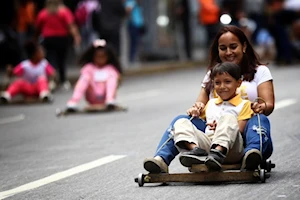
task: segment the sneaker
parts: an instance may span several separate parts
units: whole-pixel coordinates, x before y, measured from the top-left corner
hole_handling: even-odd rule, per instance
[[[109,110],[115,110],[117,106],[115,105],[117,104],[110,103],[108,104],[106,104],[106,109]]]
[[[160,156],[157,156],[153,158],[146,158],[144,161],[144,169],[148,171],[150,173],[168,173],[168,166]]]
[[[220,171],[223,163],[226,157],[220,150],[215,149],[211,149],[209,154],[205,161],[205,165],[207,166],[209,170],[216,171]]]
[[[67,91],[69,91],[71,88],[71,83],[68,81],[64,81],[66,82],[62,83],[62,87]]]
[[[66,111],[69,112],[74,112],[78,111],[78,104],[73,102],[68,102],[66,106]]]
[[[51,92],[55,91],[55,90],[57,87],[57,85],[55,81],[54,80],[50,80],[48,85],[49,89]]]
[[[258,167],[261,163],[262,159],[262,155],[260,151],[256,149],[249,149],[251,150],[247,151],[243,158],[242,165],[242,167],[240,168],[244,169],[254,171],[252,170],[258,169]]]
[[[10,102],[11,102],[11,95],[7,92],[2,92],[1,96],[0,97],[0,102],[4,104],[6,104]]]
[[[40,100],[42,100],[42,102],[51,102],[53,98],[50,92],[48,91],[42,91],[39,95]]]
[[[179,158],[181,164],[186,167],[190,167],[195,164],[204,164],[205,160],[207,156],[208,155],[206,151],[198,147],[193,148],[195,149],[186,152],[182,152]]]

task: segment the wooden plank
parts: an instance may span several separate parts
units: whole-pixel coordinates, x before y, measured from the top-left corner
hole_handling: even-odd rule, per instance
[[[193,183],[202,182],[202,183],[209,182],[226,182],[241,181],[252,182],[256,182],[260,180],[259,173],[257,172],[250,171],[246,171],[244,172],[210,172],[194,173],[166,174],[168,173],[162,174],[149,174],[145,175],[144,182],[147,183],[157,183],[178,182],[189,182]]]
[[[203,172],[207,172],[209,171],[206,165],[204,164],[199,164],[195,165],[191,165],[193,166],[189,169],[190,171],[191,172],[199,173]],[[240,170],[241,166],[241,164],[225,164],[227,165],[222,165],[222,167],[221,171],[232,170]]]

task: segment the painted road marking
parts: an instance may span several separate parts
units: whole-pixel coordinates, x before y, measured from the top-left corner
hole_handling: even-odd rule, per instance
[[[19,114],[19,115],[11,117],[4,118],[0,119],[0,125],[3,124],[7,124],[9,123],[21,121],[25,119],[25,115],[23,114]]]
[[[38,188],[47,184],[52,183],[71,176],[100,166],[126,157],[125,155],[112,155],[105,157],[76,167],[60,172],[41,179],[23,185],[13,189],[1,192],[0,193],[0,199],[4,199],[10,197],[19,193]]]
[[[295,99],[284,99],[286,100],[282,100],[280,101],[275,103],[275,110],[283,108],[297,103],[297,100]]]

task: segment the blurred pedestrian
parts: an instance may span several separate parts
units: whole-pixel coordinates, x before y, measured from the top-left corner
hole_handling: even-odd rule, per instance
[[[127,15],[128,13],[128,21],[127,25],[129,36],[130,45],[129,46],[129,60],[130,62],[134,62],[136,58],[137,51],[140,43],[140,40],[142,36],[145,32],[146,27],[145,26],[144,18],[140,0],[126,0],[125,4]]]
[[[198,14],[198,19],[201,25],[202,24],[203,25],[206,31],[207,35],[207,44],[206,42],[207,47],[211,44],[215,36],[219,29],[219,25],[220,9],[218,5],[215,0],[198,0],[198,1],[200,8]]]
[[[0,12],[0,69],[4,69],[9,65],[13,66],[18,64],[21,61],[20,46],[18,42],[18,39],[16,31],[14,30],[16,15],[17,17],[16,6],[16,2],[13,0],[9,0],[11,1],[1,1]]]
[[[81,70],[81,74],[78,80],[74,89],[72,97],[67,103],[67,110],[72,111],[76,111],[78,108],[78,104],[84,95],[89,104],[100,104],[105,105],[109,108],[111,108],[115,105],[116,101],[116,97],[119,79],[122,73],[118,57],[115,54],[111,47],[107,44],[105,40],[96,39],[93,43],[83,54],[78,62],[84,67]]]
[[[97,16],[97,12],[100,12],[101,8],[101,7],[98,0],[84,0],[80,2],[79,2],[74,12],[76,24],[78,25],[81,35],[82,38],[81,49],[85,50],[87,47],[91,45],[94,40],[98,38],[94,25],[95,16]]]
[[[176,13],[177,17],[181,23],[181,26],[183,34],[184,40],[184,47],[187,60],[188,59],[192,59],[192,49],[191,45],[192,41],[190,26],[190,5],[189,0],[179,0],[178,4],[177,5]]]
[[[59,73],[59,83],[66,89],[70,89],[70,84],[67,80],[66,73],[66,59],[68,54],[68,50],[70,46],[70,40],[69,35],[72,35],[75,47],[78,48],[80,44],[81,38],[77,27],[74,21],[74,17],[71,11],[63,4],[61,0],[47,0],[46,7],[39,12],[37,18],[36,25],[37,31],[37,35],[41,34],[43,40],[43,44],[46,50],[46,56],[50,63],[56,68]]]
[[[2,103],[7,103],[11,101],[16,95],[21,94],[27,97],[39,97],[43,101],[50,101],[52,97],[48,87],[48,78],[53,79],[55,75],[55,71],[49,62],[45,59],[45,55],[43,47],[36,42],[32,41],[28,41],[25,45],[25,50],[29,59],[27,59],[18,64],[14,69],[10,68],[6,69],[9,76],[13,75],[19,77],[18,79],[11,83],[6,91],[2,93],[0,99]]]
[[[273,38],[274,38],[276,47],[276,55],[275,62],[278,64],[291,64],[293,59],[293,56],[291,40],[288,30],[288,26],[289,28],[293,22],[297,17],[297,11],[295,11],[285,8],[284,1],[285,0],[268,0],[267,8],[268,10],[268,29]]]
[[[18,35],[18,39],[21,47],[23,47],[26,41],[34,36],[34,24],[36,15],[35,12],[35,5],[33,1],[34,0],[18,0],[17,13],[16,26],[16,30]],[[21,49],[22,53],[23,59],[25,58],[25,53],[23,48]]]
[[[123,0],[102,0],[100,1],[101,5],[101,11],[97,16],[98,18],[96,28],[99,35],[101,39],[105,39],[108,44],[112,46],[115,50],[117,54],[117,56],[120,56],[120,32],[123,18],[125,17],[126,13],[124,4]]]

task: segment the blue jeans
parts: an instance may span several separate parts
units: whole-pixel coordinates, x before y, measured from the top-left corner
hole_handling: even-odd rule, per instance
[[[180,115],[175,117],[168,128],[163,135],[163,136],[156,150],[160,150],[155,153],[155,156],[161,156],[168,166],[171,162],[179,153],[177,149],[174,144],[174,140],[172,139],[167,142],[163,147],[161,147],[169,138],[171,135],[170,133],[173,127],[175,122],[179,119],[183,118],[190,119],[190,116],[186,115]],[[260,136],[257,129],[258,125],[258,119],[256,114],[255,116],[248,120],[244,133],[244,140],[245,146],[244,153],[251,149],[256,149],[260,150]],[[266,159],[270,157],[273,151],[273,147],[271,138],[270,133],[270,123],[267,117],[261,114],[260,117],[262,133],[262,149],[263,159]],[[204,131],[206,126],[206,122],[198,118],[193,118],[192,122],[199,130]]]
[[[175,122],[179,119],[183,118],[190,119],[191,117],[192,116],[184,115],[180,115],[176,117],[175,117],[169,126],[169,127],[165,132],[157,148],[158,152],[156,152],[155,156],[159,156],[162,157],[166,164],[169,165],[171,162],[179,153],[176,147],[175,146],[173,138],[166,143],[161,149],[161,147],[171,136],[171,134],[170,133],[173,128]],[[193,118],[192,122],[199,130],[204,131],[206,126],[206,122],[201,119],[197,118]]]

